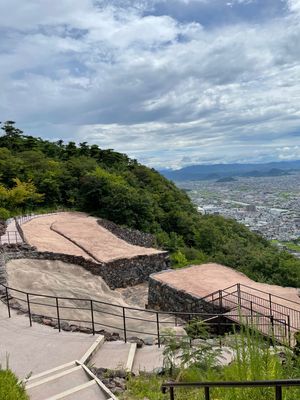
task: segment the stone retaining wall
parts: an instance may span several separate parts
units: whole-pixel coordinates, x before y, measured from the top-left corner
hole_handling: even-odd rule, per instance
[[[218,309],[210,303],[207,302],[200,297],[191,294],[183,290],[179,290],[171,285],[160,281],[157,277],[160,274],[154,274],[149,277],[148,308],[164,311],[195,313],[217,313],[223,311],[220,309]]]
[[[155,239],[154,235],[147,233],[142,232],[138,230],[122,227],[118,225],[111,221],[104,219],[98,219],[97,221],[99,225],[108,230],[116,236],[130,244],[148,248],[155,247]]]
[[[86,269],[95,275],[101,276],[111,289],[132,286],[147,281],[152,273],[161,271],[169,268],[169,258],[168,253],[164,253],[149,255],[142,255],[127,259],[120,259],[105,263],[97,263],[79,256],[69,255],[60,253],[46,252],[40,252],[28,245],[25,244],[21,245],[11,245],[1,246],[0,252],[2,256],[4,264],[10,260],[26,258],[33,259],[57,260],[69,263],[79,265]]]

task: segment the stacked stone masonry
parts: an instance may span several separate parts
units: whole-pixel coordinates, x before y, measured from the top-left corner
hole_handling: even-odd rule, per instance
[[[97,263],[79,256],[67,255],[67,254],[48,252],[40,252],[28,245],[25,244],[21,245],[11,245],[1,246],[0,253],[1,251],[4,264],[10,260],[26,258],[33,259],[57,260],[69,263],[79,265],[94,274],[102,277],[111,289],[122,288],[122,287],[131,286],[147,281],[152,273],[161,271],[169,268],[169,258],[168,253],[162,253],[150,255],[142,255],[127,259],[121,259],[115,260],[105,263]]]
[[[130,244],[134,245],[148,248],[155,247],[155,239],[154,235],[136,230],[123,227],[116,224],[111,221],[104,219],[97,220],[99,225],[108,230],[116,236]]]
[[[183,290],[179,290],[171,285],[160,281],[159,278],[159,273],[157,274],[153,274],[149,279],[148,306],[148,308],[154,309],[162,311],[184,312],[189,313],[214,313],[218,312],[215,306],[199,297],[191,294]]]

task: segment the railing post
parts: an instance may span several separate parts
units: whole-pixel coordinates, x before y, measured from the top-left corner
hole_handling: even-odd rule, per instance
[[[91,311],[91,315],[92,327],[93,335],[95,335],[95,331],[94,318],[93,302],[93,300],[90,300]]]
[[[31,311],[30,306],[29,293],[26,294],[27,298],[28,313],[30,325],[32,328],[32,324]]]
[[[8,289],[9,288],[5,287],[6,295],[6,299],[8,311],[9,318],[11,318],[11,314],[10,307],[9,296]]]
[[[291,345],[291,328],[290,319],[290,315],[287,315],[288,331],[288,341],[290,347]]]
[[[206,385],[204,389],[205,393],[205,400],[210,400],[210,393],[208,385],[207,387]]]
[[[241,309],[241,290],[239,282],[237,285],[238,302],[239,309],[240,307]]]
[[[58,328],[59,332],[61,332],[60,317],[59,308],[58,297],[56,297],[56,308],[57,312]]]
[[[156,312],[156,318],[157,330],[158,344],[159,349],[160,347],[160,334],[159,319],[159,314],[160,313]]]
[[[253,325],[253,303],[254,302],[250,301],[250,310],[251,322],[252,327]]]
[[[123,323],[124,337],[125,343],[127,342],[127,338],[126,325],[126,320],[125,307],[123,307]]]
[[[282,400],[282,386],[276,386],[275,388],[276,400]]]
[[[272,315],[272,296],[269,292],[269,301],[270,315]]]
[[[272,334],[273,338],[271,339],[275,339],[274,324],[274,318],[272,314],[270,317],[272,329]]]
[[[221,311],[223,307],[222,290],[219,290],[219,303],[220,311]]]
[[[170,400],[175,400],[174,389],[175,388],[171,386],[170,389]]]

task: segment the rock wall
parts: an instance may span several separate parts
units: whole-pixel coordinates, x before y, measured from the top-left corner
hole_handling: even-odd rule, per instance
[[[129,243],[130,244],[144,247],[148,248],[155,247],[155,239],[154,235],[136,230],[122,227],[118,225],[111,221],[104,219],[98,219],[97,221],[99,225],[110,231],[112,233],[119,238]]]
[[[105,263],[97,263],[82,257],[58,253],[48,252],[40,252],[28,245],[25,244],[21,245],[11,245],[1,246],[0,253],[4,264],[10,260],[23,258],[38,259],[57,260],[81,266],[94,274],[102,277],[111,289],[114,289],[128,286],[132,286],[147,281],[152,273],[161,271],[169,268],[169,258],[168,253],[162,253],[158,254],[137,256],[130,259],[120,259]]]
[[[222,312],[220,308],[207,302],[200,297],[191,294],[185,291],[181,291],[171,285],[164,283],[155,277],[160,274],[155,274],[149,277],[149,281],[148,304],[148,308],[164,311],[182,312],[193,313],[215,313]]]

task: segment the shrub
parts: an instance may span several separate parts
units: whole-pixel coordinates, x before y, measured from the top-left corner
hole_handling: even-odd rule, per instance
[[[0,399],[3,400],[29,400],[29,396],[26,393],[23,384],[18,382],[18,380],[11,370],[7,369],[3,370],[4,369],[0,370]]]
[[[6,219],[10,218],[10,212],[6,209],[2,207],[0,207],[0,220],[8,220]]]

